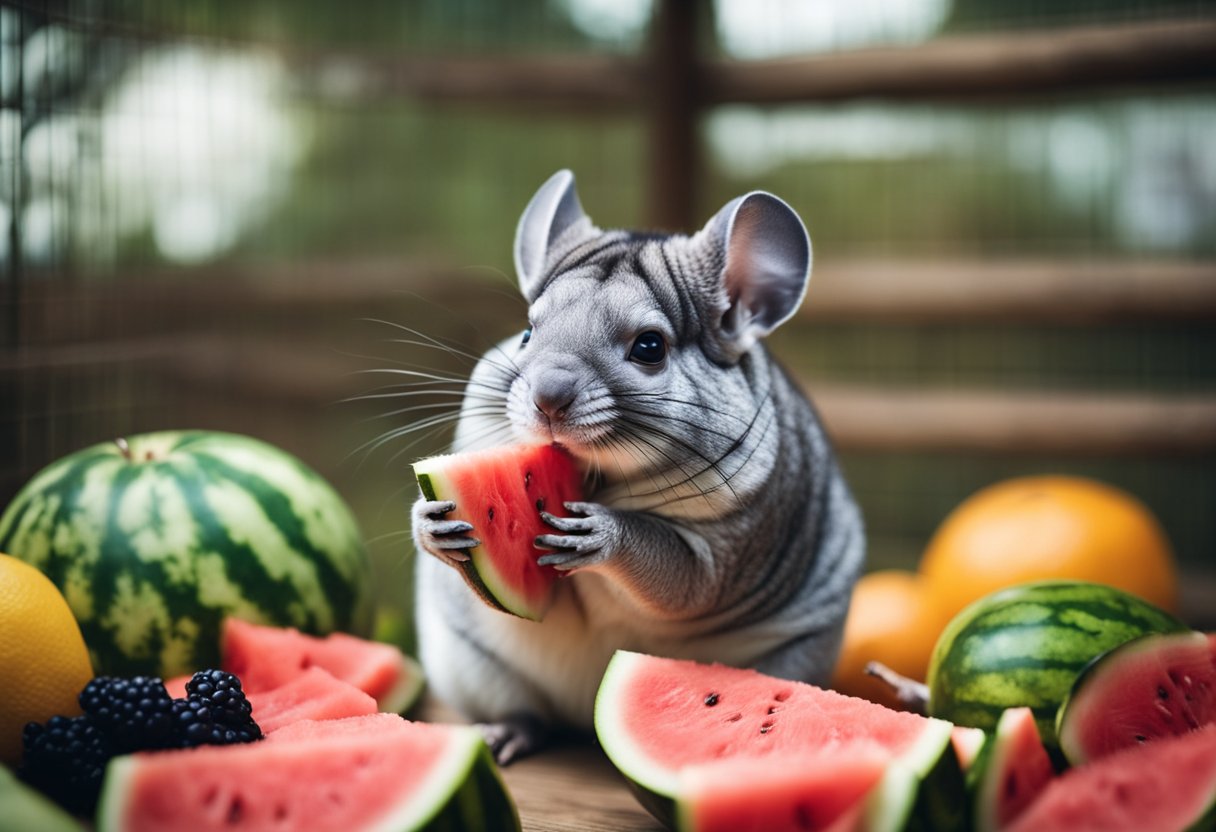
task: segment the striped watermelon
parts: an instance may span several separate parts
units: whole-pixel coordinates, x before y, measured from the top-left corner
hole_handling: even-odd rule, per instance
[[[994,730],[1004,709],[1026,706],[1032,708],[1045,746],[1056,748],[1055,715],[1079,673],[1093,657],[1145,633],[1182,631],[1188,629],[1173,616],[1132,595],[1104,585],[1070,581],[1046,581],[1012,587],[984,597],[960,612],[946,627],[935,646],[928,673],[929,714],[962,725]]]
[[[370,567],[355,520],[341,498],[320,476],[291,455],[253,438],[223,433],[192,431],[151,433],[92,446],[61,459],[35,475],[0,517],[0,548],[42,569],[60,588],[81,625],[97,673],[116,675],[148,674],[168,678],[219,663],[220,624],[226,615],[323,634],[336,630],[366,633],[371,613]]]

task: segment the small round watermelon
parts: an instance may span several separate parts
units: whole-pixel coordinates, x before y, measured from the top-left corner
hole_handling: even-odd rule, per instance
[[[253,438],[215,431],[154,432],[89,447],[55,462],[34,476],[0,517],[0,548],[40,568],[60,588],[79,622],[97,673],[126,676],[145,674],[168,678],[219,663],[221,623],[228,614],[321,635],[337,630],[364,634],[370,624],[372,600],[369,562],[355,520],[340,496],[314,471],[288,453]]]
[[[1052,750],[1058,746],[1055,731],[1056,712],[1080,672],[1092,658],[1112,648],[1147,633],[1186,631],[1186,627],[1173,616],[1132,595],[1104,585],[1075,581],[1044,581],[1015,586],[986,596],[964,609],[943,630],[934,649],[927,680],[929,715],[991,732],[1007,708],[1028,707],[1034,712],[1044,744]]]

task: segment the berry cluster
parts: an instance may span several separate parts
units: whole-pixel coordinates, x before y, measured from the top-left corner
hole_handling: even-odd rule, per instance
[[[252,709],[237,677],[220,669],[197,672],[186,685],[187,698],[173,700],[160,679],[140,676],[130,678],[96,677],[87,684],[78,697],[84,715],[75,717],[53,716],[46,724],[28,723],[23,732],[24,755],[18,773],[27,782],[76,815],[89,816],[94,813],[107,762],[114,756],[140,751],[243,743],[261,739],[262,732],[251,716]]]

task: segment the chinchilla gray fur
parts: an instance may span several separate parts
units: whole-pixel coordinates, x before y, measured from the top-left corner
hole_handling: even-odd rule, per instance
[[[803,222],[785,202],[759,191],[732,200],[694,236],[602,231],[582,212],[571,173],[561,170],[540,187],[518,222],[514,261],[531,326],[487,351],[470,376],[452,450],[465,451],[512,442],[556,441],[572,453],[586,472],[590,492],[567,519],[545,517],[553,532],[538,539],[537,558],[565,572],[554,606],[539,624],[497,611],[478,600],[454,566],[476,542],[477,528],[445,517],[452,505],[419,500],[413,507],[420,654],[431,689],[442,700],[481,723],[501,762],[539,748],[553,726],[591,727],[597,683],[615,649],[756,668],[767,674],[815,683],[827,681],[837,656],[843,623],[864,555],[863,522],[813,407],[760,340],[796,312],[807,288],[812,250]]]

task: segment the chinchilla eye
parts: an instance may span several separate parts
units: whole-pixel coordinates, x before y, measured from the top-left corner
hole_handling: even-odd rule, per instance
[[[647,331],[640,334],[633,343],[629,356],[630,360],[647,365],[655,365],[661,363],[666,355],[666,345],[662,335],[656,331]]]
[[[528,325],[523,332],[522,337],[520,344],[521,347],[527,344],[530,340],[532,334],[533,328],[531,325]]]

